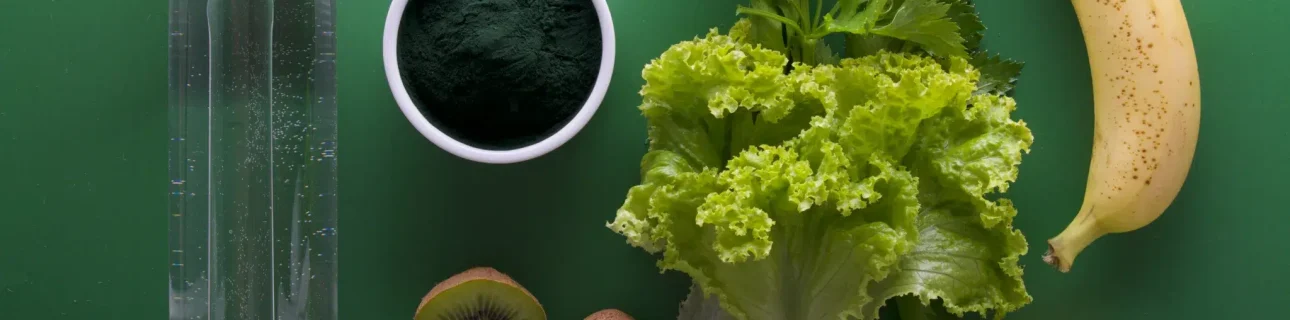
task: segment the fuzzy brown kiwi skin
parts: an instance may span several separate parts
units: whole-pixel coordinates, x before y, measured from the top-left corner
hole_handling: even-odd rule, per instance
[[[583,320],[634,320],[633,318],[624,312],[616,309],[605,309],[592,314]]]
[[[423,309],[427,303],[439,294],[462,283],[475,280],[486,280],[501,283],[518,288],[537,304],[541,307],[540,302],[526,289],[507,275],[489,267],[474,267],[453,276],[439,283],[431,289],[429,293],[423,298],[417,309],[418,311]]]

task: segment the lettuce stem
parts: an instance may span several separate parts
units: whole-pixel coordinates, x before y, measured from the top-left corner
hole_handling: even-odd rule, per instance
[[[817,64],[816,57],[817,39],[811,38],[804,35],[801,37],[802,53],[801,61],[806,64],[813,65]]]
[[[813,28],[821,25],[822,23],[823,14],[824,9],[823,4],[823,0],[817,0],[815,10]]]
[[[758,9],[741,6],[737,7],[737,13],[763,17],[769,19],[779,22],[793,29],[800,34],[805,34],[805,33],[799,24],[783,16],[769,11]]]

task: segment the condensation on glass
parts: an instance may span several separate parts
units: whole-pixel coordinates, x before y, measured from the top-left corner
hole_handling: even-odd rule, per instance
[[[337,163],[338,159],[335,60],[335,0],[170,0],[169,49],[169,187],[168,200],[169,238],[169,319],[337,319]]]

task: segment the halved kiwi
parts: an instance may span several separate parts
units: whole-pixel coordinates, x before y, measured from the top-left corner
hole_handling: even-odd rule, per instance
[[[634,320],[633,318],[624,312],[616,309],[605,309],[592,314],[583,320]]]
[[[546,320],[546,315],[544,309],[534,296],[508,276],[492,268],[484,267],[476,267],[455,275],[438,284],[424,297],[415,314],[414,320]]]

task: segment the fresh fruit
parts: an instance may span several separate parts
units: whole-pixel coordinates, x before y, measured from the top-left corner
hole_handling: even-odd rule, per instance
[[[1063,272],[1068,272],[1078,254],[1095,240],[1107,234],[1134,231],[1155,221],[1175,199],[1189,171],[1197,141],[1201,111],[1200,81],[1195,51],[1183,8],[1179,0],[1072,0],[1082,28],[1088,52],[1093,79],[1095,126],[1092,157],[1083,204],[1078,214],[1064,231],[1049,241],[1050,249],[1043,259]]]
[[[455,320],[478,319],[503,320],[546,320],[545,311],[534,296],[508,276],[494,269],[485,267],[478,267],[467,270],[437,284],[422,301],[415,315],[415,320]]]
[[[592,314],[583,320],[634,320],[633,318],[624,312],[616,309],[605,309]]]

